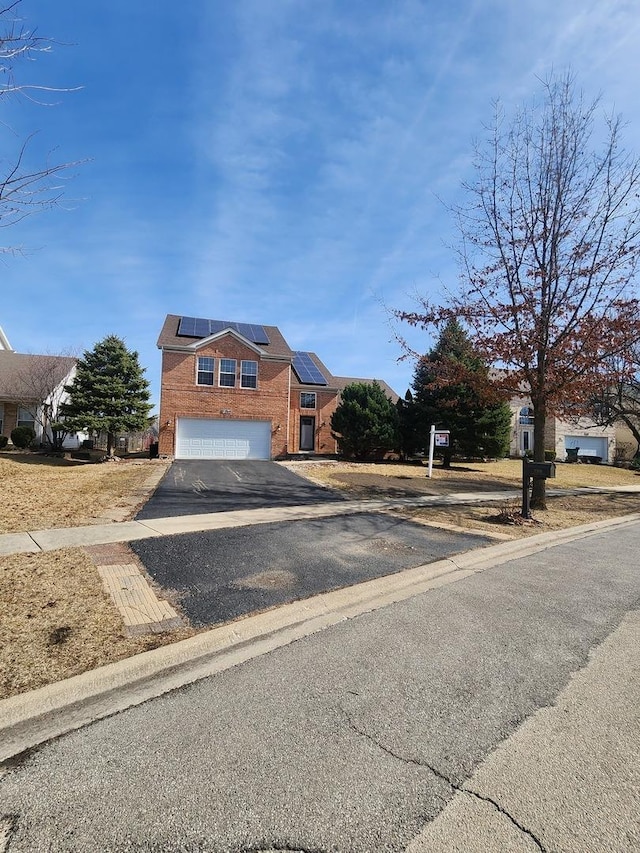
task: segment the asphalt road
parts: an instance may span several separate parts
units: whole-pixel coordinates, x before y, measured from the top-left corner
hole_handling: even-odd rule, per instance
[[[301,505],[342,500],[342,496],[333,491],[311,483],[283,466],[267,461],[206,461],[188,460],[173,462],[154,493],[137,515],[136,519],[148,519],[207,513],[272,507]]]
[[[278,523],[140,540],[130,544],[149,573],[160,586],[177,594],[177,601],[191,623],[197,626],[211,625],[281,604],[431,562],[487,544],[492,540],[479,536],[454,533],[424,526],[389,514],[363,513],[314,520]]]
[[[401,851],[460,795],[460,789],[489,758],[511,753],[495,749],[535,712],[553,704],[578,670],[590,671],[590,654],[640,602],[640,524],[578,541],[505,564],[344,623],[218,675],[65,736],[28,755],[0,781],[1,813],[13,816],[10,853],[77,851],[194,851],[220,853],[277,850],[352,853]],[[499,848],[489,839],[483,850],[548,850],[597,853],[640,849],[640,830],[627,763],[638,764],[637,727],[617,727],[616,711],[608,706],[599,717],[584,696],[572,706],[560,703],[558,732],[584,721],[588,739],[574,745],[584,760],[577,774],[555,776],[555,767],[567,759],[560,747],[542,764],[528,739],[509,771],[519,783],[527,779],[527,761],[537,773],[519,813],[512,790],[497,782],[492,800],[473,800],[486,811],[473,815],[479,828],[492,819],[503,821],[520,844]],[[590,773],[589,758],[609,751],[612,772],[624,767],[621,779]],[[455,844],[456,821],[438,836],[440,852],[469,849]],[[545,799],[559,781],[556,800]]]

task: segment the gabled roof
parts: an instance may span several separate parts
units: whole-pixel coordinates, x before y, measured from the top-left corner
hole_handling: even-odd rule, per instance
[[[76,363],[76,359],[72,357],[50,355],[22,354],[11,351],[0,350],[0,399],[17,401],[35,399],[40,396],[37,389],[50,390],[64,382]]]
[[[394,404],[398,401],[399,396],[384,380],[372,378],[333,377],[333,380],[337,388],[341,391],[348,385],[354,383],[371,384],[374,382],[379,385],[387,397],[389,397]]]
[[[179,335],[178,332],[182,315],[168,314],[157,342],[157,346],[161,349],[172,349],[182,350],[191,349],[193,344],[204,340],[212,335],[188,336],[183,334]],[[257,345],[269,357],[281,358],[290,361],[293,354],[278,328],[274,326],[261,326],[267,334],[269,343],[261,343]],[[230,327],[235,337],[242,339],[241,335],[237,328]],[[256,344],[247,338],[245,338],[252,348],[256,348]],[[247,324],[233,323],[241,328]],[[220,321],[211,321],[205,321],[218,325]],[[221,332],[216,332],[214,337],[218,337]]]
[[[291,384],[292,388],[302,388],[320,391],[328,390],[333,391],[337,390],[337,386],[335,385],[334,378],[326,366],[316,354],[312,352],[306,353],[320,372],[326,381],[326,385],[308,384],[301,381],[295,371],[295,366],[291,376]]]
[[[215,333],[196,336],[178,334],[183,316],[170,314],[166,318],[157,342],[158,348],[171,350],[192,351],[209,340],[215,340],[225,334],[225,330],[220,328],[221,321],[213,320],[199,320],[195,318],[186,318],[195,321],[202,330],[216,329]],[[346,385],[356,382],[368,384],[376,381],[385,393],[395,403],[399,397],[384,380],[333,376],[329,370],[316,353],[305,351],[304,355],[309,356],[326,381],[326,385],[308,384],[301,382],[294,368],[291,372],[291,388],[297,390],[306,389],[319,392],[324,391],[336,392],[342,390]],[[250,348],[264,352],[267,357],[278,358],[291,362],[295,355],[277,327],[260,325],[256,327],[266,332],[269,343],[256,343],[242,336],[240,331],[252,324],[238,323],[234,322],[229,328],[229,333],[240,340],[244,340]]]

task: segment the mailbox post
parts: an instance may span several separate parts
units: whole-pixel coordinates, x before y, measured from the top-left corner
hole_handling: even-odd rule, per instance
[[[521,514],[523,518],[531,519],[530,506],[530,483],[531,479],[540,479],[555,478],[555,474],[556,468],[554,462],[530,462],[526,456],[523,459],[522,490],[522,503]]]

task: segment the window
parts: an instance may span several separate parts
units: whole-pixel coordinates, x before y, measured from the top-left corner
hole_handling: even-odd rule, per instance
[[[241,381],[240,383],[242,388],[257,388],[257,382],[258,364],[256,361],[244,360],[241,363]]]
[[[300,407],[304,409],[316,409],[316,392],[301,392],[300,397]]]
[[[198,357],[197,364],[197,385],[207,385],[212,386],[214,383],[214,359],[210,357]]]
[[[21,427],[25,426],[33,429],[35,420],[34,415],[28,410],[24,408],[20,407],[18,410],[17,422],[17,426]]]
[[[219,386],[224,387],[235,387],[236,381],[236,359],[226,359],[222,358],[220,361]]]
[[[520,409],[519,416],[519,425],[534,425],[534,412],[532,408],[528,407],[524,407]]]

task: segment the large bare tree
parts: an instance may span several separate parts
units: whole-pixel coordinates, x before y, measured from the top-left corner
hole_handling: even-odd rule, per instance
[[[640,338],[640,313],[634,279],[640,253],[640,162],[621,146],[621,119],[601,113],[599,100],[587,101],[577,89],[571,74],[542,82],[542,98],[521,108],[509,118],[498,104],[485,137],[475,148],[475,178],[465,185],[466,202],[454,211],[460,235],[461,288],[441,306],[421,299],[417,311],[397,311],[395,316],[426,329],[456,317],[470,329],[476,348],[488,362],[506,369],[499,381],[507,391],[529,394],[534,412],[534,460],[544,461],[546,420],[554,415],[589,413],[596,390],[609,382],[611,358],[626,355]],[[531,507],[545,508],[545,481],[534,482]]]
[[[609,360],[612,376],[594,400],[594,419],[605,427],[620,423],[626,426],[636,442],[634,457],[640,456],[640,343],[623,354],[617,355]]]
[[[6,123],[1,124],[3,140],[3,156],[0,163],[0,229],[12,226],[34,212],[55,206],[63,192],[61,173],[77,164],[69,162],[47,162],[36,165],[30,162],[29,146],[33,133],[26,139],[20,139]],[[35,29],[28,27],[18,15],[20,0],[0,8],[0,104],[10,97],[21,97],[33,101],[47,98],[51,93],[71,90],[54,88],[43,85],[21,83],[16,70],[22,63],[34,60],[52,50],[53,40],[37,35]],[[17,251],[17,246],[0,245],[0,253],[12,253]],[[13,153],[9,153],[13,139],[15,138]]]
[[[19,354],[9,353],[5,356],[13,363],[12,378],[12,386],[9,390],[11,398],[22,408],[29,412],[41,429],[43,442],[55,450],[61,450],[65,438],[69,431],[61,415],[61,408],[66,397],[63,391],[64,383],[71,380],[77,359],[71,354],[58,355],[48,354]]]

